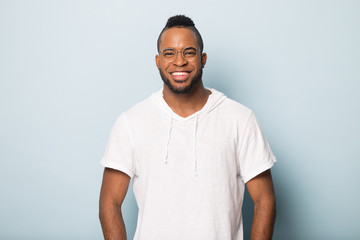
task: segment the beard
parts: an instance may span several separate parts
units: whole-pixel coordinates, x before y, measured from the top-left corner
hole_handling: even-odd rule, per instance
[[[185,94],[190,92],[194,86],[198,84],[201,80],[203,72],[201,67],[200,69],[193,78],[188,86],[182,87],[175,87],[170,81],[170,79],[165,76],[165,75],[160,68],[159,71],[159,72],[162,79],[164,83],[168,86],[171,91],[172,92],[176,94]]]

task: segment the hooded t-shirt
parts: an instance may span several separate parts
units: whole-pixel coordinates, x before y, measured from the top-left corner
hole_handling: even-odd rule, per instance
[[[262,172],[272,167],[276,160],[252,111],[246,107],[228,98],[224,94],[213,89],[208,89],[212,92],[203,108],[195,113],[185,118],[174,113],[164,100],[161,89],[119,116],[112,129],[104,156],[101,161],[103,166],[124,172],[132,178],[134,194],[139,208],[137,226],[134,240],[243,240],[242,218],[241,214],[245,183]]]

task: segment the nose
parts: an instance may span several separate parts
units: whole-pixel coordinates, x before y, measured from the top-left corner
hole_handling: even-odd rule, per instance
[[[178,51],[177,54],[176,58],[173,62],[174,65],[179,66],[183,66],[187,64],[187,62],[185,58],[184,59],[183,55],[181,51]]]

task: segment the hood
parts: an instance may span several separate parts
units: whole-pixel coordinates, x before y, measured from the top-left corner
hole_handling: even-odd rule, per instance
[[[206,88],[206,89],[211,91],[211,94],[210,94],[206,103],[202,109],[185,118],[180,116],[174,112],[172,110],[168,105],[164,99],[163,96],[163,89],[161,89],[151,95],[152,100],[156,103],[156,105],[162,109],[165,112],[172,118],[177,119],[175,120],[186,121],[197,117],[199,118],[217,107],[226,97],[224,94],[214,89],[210,88]]]
[[[168,149],[171,137],[172,129],[174,120],[179,121],[195,121],[193,126],[194,130],[193,132],[194,144],[193,150],[194,148],[194,175],[198,177],[197,170],[197,161],[196,140],[198,124],[198,119],[200,119],[217,107],[218,105],[226,99],[226,96],[222,93],[214,89],[210,88],[205,88],[211,91],[211,92],[206,103],[201,110],[200,110],[185,118],[180,116],[174,112],[172,110],[165,101],[163,97],[163,88],[152,94],[151,98],[162,111],[166,112],[169,117],[169,125],[167,140],[165,147],[164,165],[168,163]]]

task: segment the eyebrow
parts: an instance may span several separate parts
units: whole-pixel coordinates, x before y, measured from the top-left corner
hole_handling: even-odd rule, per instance
[[[187,49],[185,50],[189,49],[193,49],[196,50],[196,48],[191,46],[189,46],[184,48],[181,50]],[[174,48],[166,48],[160,51],[161,52],[167,50],[177,50]]]
[[[171,50],[176,50],[173,48],[166,48],[160,51]]]

